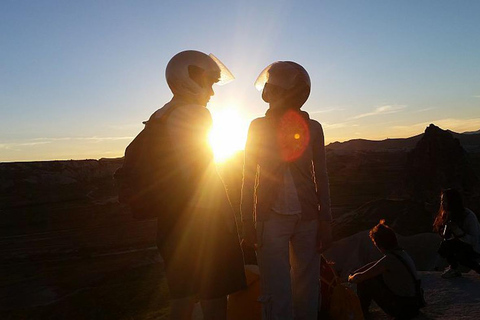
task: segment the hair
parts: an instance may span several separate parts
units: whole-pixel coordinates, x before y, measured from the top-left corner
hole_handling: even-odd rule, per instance
[[[458,224],[461,224],[465,218],[465,207],[464,207],[461,193],[458,190],[449,188],[441,191],[441,198],[439,210],[435,219],[433,226],[434,231],[441,232],[442,228],[446,224],[450,221],[452,221]]]
[[[369,234],[370,238],[375,244],[375,245],[381,249],[387,250],[391,250],[399,248],[398,241],[395,233],[392,228],[385,224],[385,220],[382,219],[376,226],[371,229]]]

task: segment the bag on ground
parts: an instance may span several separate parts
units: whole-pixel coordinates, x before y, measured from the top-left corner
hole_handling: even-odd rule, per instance
[[[259,270],[257,265],[245,265],[245,271],[247,282],[247,288],[229,295],[228,300],[228,307],[227,318],[230,320],[261,320],[262,316],[262,306],[258,299],[260,295],[260,279]]]
[[[330,319],[341,320],[362,320],[364,319],[359,299],[355,292],[344,284],[338,284],[333,290],[330,307],[329,316]]]
[[[330,308],[331,303],[331,299],[333,292],[334,288],[339,284],[339,278],[335,271],[333,267],[334,263],[327,260],[325,258],[322,254],[321,256],[320,273],[319,282],[320,280],[320,298],[319,302],[320,310],[320,317],[325,318],[328,316]]]

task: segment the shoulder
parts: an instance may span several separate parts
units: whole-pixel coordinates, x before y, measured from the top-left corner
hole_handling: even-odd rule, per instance
[[[469,217],[476,217],[475,213],[470,209],[469,208],[465,208],[466,216]]]
[[[169,117],[169,122],[180,123],[185,123],[211,125],[212,119],[210,112],[206,107],[200,105],[194,104],[187,104],[183,105],[177,106],[175,108],[171,113]]]
[[[399,261],[397,256],[395,255],[402,256],[401,252],[400,251],[396,251],[396,255],[390,252],[386,252],[384,257],[385,263],[391,266],[392,263],[396,263],[395,264]]]
[[[251,121],[249,128],[251,128],[248,130],[257,130],[263,127],[264,127],[267,122],[267,119],[264,117],[260,117]]]
[[[323,130],[322,126],[318,121],[313,119],[309,119],[310,126],[312,130],[315,130],[323,132]]]
[[[210,112],[206,107],[201,105],[195,104],[187,104],[183,105],[180,105],[175,108],[175,110],[173,110],[171,115],[179,116],[192,117],[196,116],[211,117]]]
[[[471,210],[467,208],[465,208],[465,214],[466,212],[465,220],[471,223],[475,222],[480,223],[475,213]]]
[[[324,134],[322,126],[318,121],[311,119],[309,120],[310,124],[310,132],[312,139],[317,140],[323,140],[324,138]]]
[[[388,255],[384,255],[383,257],[378,260],[377,259],[377,263],[384,264],[386,263],[388,259],[390,259]]]

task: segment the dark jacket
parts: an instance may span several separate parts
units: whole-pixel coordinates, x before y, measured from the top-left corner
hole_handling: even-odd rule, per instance
[[[157,244],[165,262],[167,279],[171,297],[175,299],[195,295],[203,299],[209,299],[221,297],[242,289],[246,286],[243,258],[238,236],[233,209],[230,204],[225,188],[213,161],[213,154],[208,145],[208,133],[212,124],[210,112],[203,106],[189,103],[175,97],[172,101],[156,112],[152,117],[160,117],[171,108],[175,108],[168,116],[167,125],[169,137],[172,143],[172,150],[163,157],[173,156],[177,161],[172,173],[177,179],[175,189],[184,201],[175,207],[175,222],[168,226],[168,231],[164,226],[158,225]]]
[[[255,119],[250,124],[245,151],[245,159],[242,192],[241,212],[243,221],[249,220],[264,221],[268,219],[278,193],[283,184],[283,179],[286,168],[290,168],[302,210],[302,219],[307,220],[317,219],[324,221],[331,221],[329,185],[326,165],[323,129],[317,121],[310,119],[306,112],[290,110],[281,115],[267,113],[265,117]]]

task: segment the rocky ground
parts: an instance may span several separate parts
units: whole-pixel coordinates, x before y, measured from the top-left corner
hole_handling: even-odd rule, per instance
[[[168,293],[164,276],[162,262],[155,248],[146,248],[141,250],[120,251],[115,253],[103,253],[81,258],[27,263],[20,265],[2,266],[2,275],[10,275],[2,278],[0,285],[0,319],[168,319]],[[439,271],[420,271],[428,305],[417,319],[479,319],[480,313],[480,276],[472,272],[464,274],[462,278],[443,280]],[[343,279],[352,270],[379,257],[379,253],[368,238],[367,232],[362,232],[336,242],[324,255],[335,263],[335,267]],[[400,244],[410,252],[419,270],[432,270],[435,266],[443,268],[442,261],[437,261],[435,250],[439,240],[437,235],[429,233],[406,237],[400,236]],[[378,307],[372,306],[372,319],[388,319]],[[198,305],[195,310],[195,319],[203,319]]]
[[[469,320],[480,319],[480,276],[472,271],[464,275],[460,278],[445,280],[440,277],[440,272],[421,272],[422,280],[425,291],[425,296],[427,305],[416,319],[421,320],[433,319],[440,320]],[[377,307],[373,307],[372,312],[372,319],[390,319]]]

